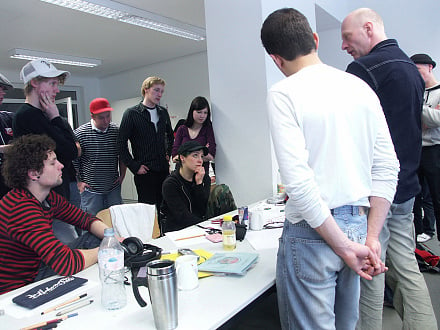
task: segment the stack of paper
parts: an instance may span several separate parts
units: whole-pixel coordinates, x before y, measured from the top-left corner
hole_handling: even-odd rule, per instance
[[[258,253],[234,252],[228,253],[218,253],[214,254],[211,258],[206,261],[198,266],[199,271],[208,272],[216,274],[220,274],[243,275],[255,264],[258,258]]]

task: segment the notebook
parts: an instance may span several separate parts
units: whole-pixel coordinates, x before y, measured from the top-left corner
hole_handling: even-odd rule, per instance
[[[207,272],[216,274],[227,275],[245,275],[248,270],[257,262],[259,254],[258,253],[236,252],[231,252],[227,253],[216,253],[209,259],[198,266],[199,271]]]

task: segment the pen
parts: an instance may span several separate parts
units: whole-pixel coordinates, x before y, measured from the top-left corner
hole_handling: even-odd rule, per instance
[[[80,304],[76,304],[75,306],[69,306],[64,309],[59,311],[56,315],[56,316],[60,316],[75,310],[86,306],[94,302],[92,301],[94,300],[87,300],[89,301],[84,301]]]
[[[84,301],[88,299],[85,297],[82,299],[80,299],[68,304],[61,306],[55,308],[55,311],[59,311],[61,309],[65,309],[63,308],[74,306],[78,304],[83,302]]]
[[[32,329],[35,330],[33,329],[38,330],[47,330],[56,328],[58,325],[58,323],[52,323],[54,324],[50,324],[36,328]]]
[[[59,318],[47,321],[44,321],[27,327],[20,329],[23,330],[30,330],[38,328],[44,327],[51,324],[56,324],[68,318],[73,317],[78,315],[78,313],[73,313]],[[57,316],[59,316],[58,314]]]
[[[82,298],[87,296],[87,293],[85,293],[81,295],[69,300],[62,303],[58,305],[52,307],[42,312],[41,311],[41,315],[45,314],[57,309],[57,308],[65,306],[74,302]]]
[[[177,241],[189,239],[200,237],[204,237],[206,235],[204,234],[200,234],[202,235],[197,235],[188,237],[178,238],[174,240]]]

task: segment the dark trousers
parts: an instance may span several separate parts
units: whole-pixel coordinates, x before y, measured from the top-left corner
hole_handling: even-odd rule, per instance
[[[419,174],[425,177],[428,185],[433,205],[436,222],[437,237],[440,239],[440,145],[436,145],[432,146],[427,146],[422,148],[422,152],[420,165],[419,170]]]
[[[433,236],[435,232],[435,226],[436,220],[432,201],[427,180],[422,173],[419,173],[419,180],[422,190],[416,197],[413,210],[414,216],[414,222],[416,234],[417,235],[424,233]]]
[[[155,204],[158,212],[159,212],[162,199],[162,185],[165,179],[169,174],[169,170],[165,171],[148,171],[146,174],[140,175],[135,174],[134,179],[138,196],[138,202],[141,203],[151,204]]]

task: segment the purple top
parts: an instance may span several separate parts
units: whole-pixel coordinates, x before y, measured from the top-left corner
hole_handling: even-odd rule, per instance
[[[213,130],[212,125],[207,125],[202,127],[198,135],[195,139],[191,139],[187,125],[181,125],[177,130],[172,151],[172,157],[176,156],[179,147],[184,143],[190,141],[198,141],[201,145],[205,146],[209,143],[208,149],[210,154],[215,158],[216,150],[216,146],[214,134]],[[205,169],[209,167],[209,162],[204,162]]]

